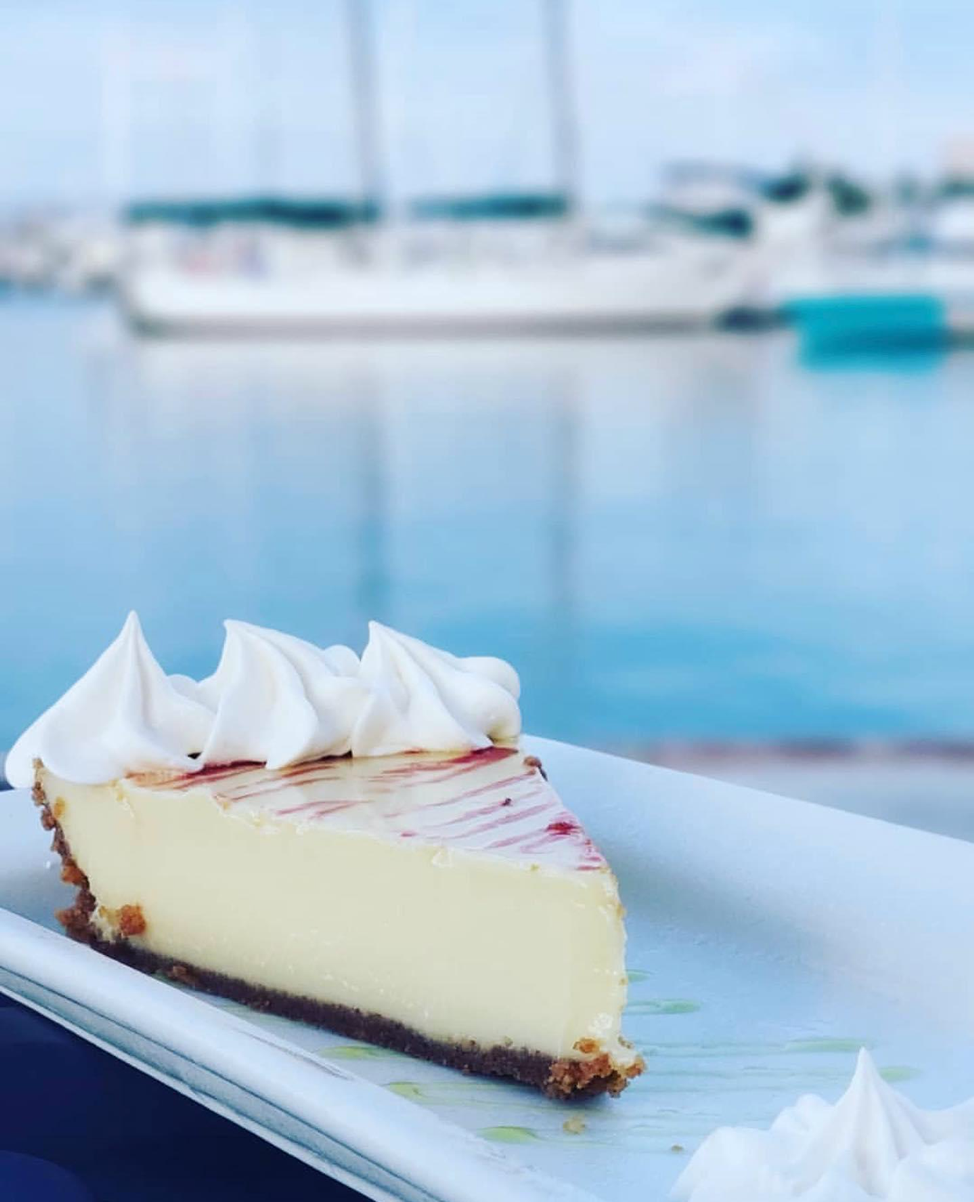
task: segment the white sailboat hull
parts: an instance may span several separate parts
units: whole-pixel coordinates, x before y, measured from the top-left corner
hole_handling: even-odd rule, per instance
[[[746,257],[738,253],[712,258],[676,254],[569,259],[545,264],[478,267],[451,265],[412,270],[380,267],[336,268],[304,277],[278,278],[197,273],[161,266],[145,266],[132,270],[123,283],[123,301],[131,321],[141,329],[161,334],[308,333],[367,335],[407,333],[580,331],[711,325],[730,310],[749,304],[751,272]]]

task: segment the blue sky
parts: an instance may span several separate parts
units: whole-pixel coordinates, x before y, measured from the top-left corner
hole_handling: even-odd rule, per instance
[[[0,9],[0,144],[5,148],[0,200],[90,198],[114,194],[273,188],[337,192],[353,185],[342,0],[6,0]],[[941,165],[950,147],[974,138],[974,94],[969,85],[974,6],[957,0],[819,0],[814,6],[785,0],[572,0],[572,42],[582,134],[583,193],[593,201],[638,199],[650,193],[660,164],[676,157],[715,157],[778,165],[801,153],[879,173],[905,165],[929,171]],[[542,69],[539,6],[534,0],[375,0],[386,160],[394,193],[547,184],[551,169]]]

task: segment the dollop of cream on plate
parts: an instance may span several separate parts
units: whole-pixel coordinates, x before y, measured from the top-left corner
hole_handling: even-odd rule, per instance
[[[151,653],[134,612],[127,620],[120,635],[76,684],[21,735],[6,760],[5,771],[11,785],[30,786],[35,757],[57,775],[79,783],[103,783],[129,773],[154,770],[196,771],[207,765],[246,761],[277,769],[330,755],[376,756],[411,750],[438,751],[472,750],[517,737],[521,728],[518,675],[508,663],[489,657],[459,658],[374,622],[361,660],[350,648],[339,645],[323,648],[289,634],[228,619],[223,652],[215,672],[200,682],[185,676],[168,676]]]
[[[850,1087],[833,1106],[819,1096],[807,1095],[782,1112],[767,1130],[721,1127],[705,1140],[677,1182],[670,1196],[677,1202],[781,1202],[786,1199],[821,1202],[970,1202],[974,1197],[974,1099],[948,1110],[928,1111],[920,1109],[882,1079],[868,1051],[861,1050]]]

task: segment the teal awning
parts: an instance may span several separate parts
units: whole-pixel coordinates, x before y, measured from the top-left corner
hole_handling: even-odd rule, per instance
[[[564,193],[503,193],[421,197],[409,204],[409,215],[418,220],[442,220],[460,222],[489,221],[538,220],[564,218],[571,210],[570,200]]]
[[[659,205],[651,205],[648,209],[649,216],[687,232],[730,238],[747,238],[752,235],[754,228],[754,220],[748,209],[731,207],[702,212],[681,209],[673,206]]]
[[[341,229],[375,222],[380,214],[377,204],[336,198],[319,198],[297,199],[277,197],[245,196],[228,198],[160,199],[137,201],[127,206],[124,217],[128,224],[162,223],[193,228],[207,228],[222,224],[260,223],[307,229]]]

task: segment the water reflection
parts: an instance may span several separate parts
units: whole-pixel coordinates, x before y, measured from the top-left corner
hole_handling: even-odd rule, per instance
[[[0,543],[4,567],[0,636],[9,681],[0,710],[0,745],[107,642],[130,605],[138,606],[154,648],[176,670],[207,672],[219,650],[221,619],[228,614],[280,625],[314,638],[362,642],[366,618],[376,616],[463,652],[491,650],[515,660],[523,674],[531,728],[578,741],[623,743],[666,737],[961,733],[971,726],[974,577],[971,367],[962,357],[931,364],[929,372],[811,372],[796,364],[788,336],[658,340],[367,344],[137,342],[117,328],[108,310],[20,302],[0,313],[7,394],[0,421],[6,464]]]

